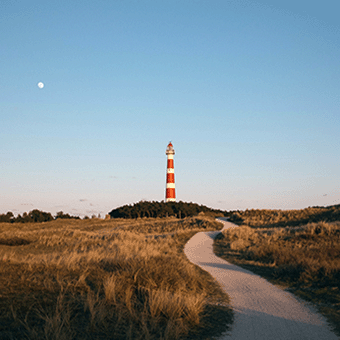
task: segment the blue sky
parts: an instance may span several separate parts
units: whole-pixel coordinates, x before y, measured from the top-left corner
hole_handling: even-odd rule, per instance
[[[340,141],[340,37],[339,6],[336,1],[273,1],[265,0],[213,1],[154,1],[25,1],[1,1],[0,8],[0,157],[0,213],[11,211],[16,214],[36,208],[54,213],[61,210],[76,215],[104,214],[119,206],[145,200],[163,200],[165,189],[166,145],[171,140],[176,151],[175,160],[176,193],[178,200],[195,202],[224,210],[260,208],[296,209],[310,206],[340,204]],[[42,81],[45,86],[41,89],[36,85]]]

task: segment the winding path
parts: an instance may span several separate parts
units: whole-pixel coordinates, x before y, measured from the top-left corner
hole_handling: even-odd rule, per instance
[[[189,260],[211,274],[220,284],[230,298],[235,317],[231,332],[224,334],[221,339],[250,340],[329,340],[338,339],[336,335],[331,332],[324,318],[304,303],[300,302],[293,295],[278,288],[256,274],[230,263],[216,256],[213,252],[213,240],[220,231],[200,232],[194,235],[185,245],[184,252]],[[224,229],[237,226],[228,221],[218,220],[224,224]]]

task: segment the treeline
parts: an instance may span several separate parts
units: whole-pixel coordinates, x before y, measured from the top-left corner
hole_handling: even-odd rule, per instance
[[[72,216],[68,214],[63,213],[62,211],[58,212],[57,213],[55,217],[53,217],[51,213],[47,212],[44,212],[37,209],[35,209],[27,213],[25,212],[21,217],[20,213],[16,218],[12,212],[8,212],[5,214],[0,214],[0,222],[15,223],[23,223],[44,222],[51,221],[59,218],[64,219],[79,219],[79,217],[77,216]]]
[[[152,201],[153,202],[145,201],[141,201],[132,205],[125,205],[111,211],[109,214],[112,218],[137,218],[150,217],[155,218],[173,216],[178,218],[182,218],[194,216],[198,215],[199,213],[203,213],[207,215],[222,216],[228,216],[228,212],[216,209],[214,209],[201,205],[194,203],[188,203],[180,201],[178,202],[168,202],[160,201],[162,202]]]
[[[340,221],[340,205],[333,205],[335,206],[321,207],[310,207],[298,210],[284,210],[254,209],[234,212],[230,217],[230,221],[240,225],[244,224],[253,227],[262,227],[271,228],[275,227],[296,226],[307,224],[307,223],[328,222]]]

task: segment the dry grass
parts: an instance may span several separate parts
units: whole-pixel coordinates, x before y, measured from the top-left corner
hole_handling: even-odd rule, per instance
[[[316,304],[322,314],[326,316],[335,327],[338,335],[340,335],[340,222],[327,223],[326,222],[312,223],[299,227],[274,228],[270,229],[254,228],[243,226],[224,231],[215,242],[215,253],[231,262],[244,267],[263,276],[273,283],[287,287],[294,293],[303,298]]]
[[[108,220],[58,220],[36,224],[0,224],[0,339],[53,339],[58,340],[83,339],[206,339],[206,330],[217,333],[213,317],[223,318],[224,324],[217,331],[223,331],[231,320],[231,311],[226,308],[222,309],[207,301],[228,300],[219,287],[206,273],[188,262],[182,251],[184,244],[196,231],[220,229],[221,225],[208,218],[201,217],[180,220],[170,219]]]
[[[265,228],[274,227],[280,227],[304,225],[310,223],[340,221],[340,205],[334,205],[336,206],[322,207],[311,207],[299,210],[282,210],[256,209],[234,212],[230,217],[230,221],[240,225],[247,225],[251,227]]]

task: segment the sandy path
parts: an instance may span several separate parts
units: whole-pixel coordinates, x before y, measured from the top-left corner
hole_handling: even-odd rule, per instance
[[[231,333],[226,334],[220,339],[253,340],[304,340],[334,340],[339,339],[329,329],[325,319],[306,304],[298,301],[293,295],[278,288],[259,276],[251,272],[229,263],[213,254],[213,241],[219,231],[214,232],[199,232],[190,239],[185,246],[184,252],[189,260],[211,274],[215,278],[230,297],[232,306],[235,314],[235,318]],[[224,225],[223,229],[237,226],[229,222],[223,221]]]

